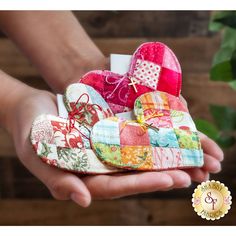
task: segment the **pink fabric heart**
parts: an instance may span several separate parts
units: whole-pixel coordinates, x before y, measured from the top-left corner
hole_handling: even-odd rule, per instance
[[[96,90],[98,91],[109,105],[114,114],[127,111],[133,109],[134,101],[142,94],[156,90],[165,92],[178,97],[181,91],[182,78],[181,67],[175,55],[165,44],[158,42],[149,42],[141,45],[135,52],[132,57],[129,70],[125,75],[121,75],[105,70],[101,71],[97,70],[89,72],[82,77],[79,82],[92,86]]]

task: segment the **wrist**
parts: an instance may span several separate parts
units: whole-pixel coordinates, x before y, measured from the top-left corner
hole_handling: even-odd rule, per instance
[[[108,68],[108,60],[96,47],[90,46],[86,47],[81,50],[81,46],[73,45],[67,43],[60,50],[57,60],[50,60],[54,62],[49,67],[45,67],[43,62],[42,68],[40,70],[46,80],[51,88],[56,92],[63,93],[67,86],[72,83],[77,81],[86,73],[92,70],[99,69],[103,69],[103,70]]]
[[[12,78],[6,74],[0,71],[0,76],[2,84],[2,86],[0,89],[0,95],[1,93],[0,99],[1,103],[0,110],[0,120],[1,126],[2,126],[11,134],[13,133],[12,132],[14,120],[17,115],[17,107],[21,104],[23,100],[28,99],[31,95],[36,90]]]

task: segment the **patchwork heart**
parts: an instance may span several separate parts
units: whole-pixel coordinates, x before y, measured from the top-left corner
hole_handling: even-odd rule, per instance
[[[157,90],[166,92],[175,96],[179,96],[181,90],[182,76],[180,64],[172,51],[165,44],[158,42],[143,43],[135,52],[132,57],[129,71],[125,75],[121,75],[104,70],[105,71],[93,71],[88,73],[81,78],[79,82],[89,85],[96,89],[102,96],[108,104],[113,112],[114,113],[118,113],[133,110],[134,102],[140,95]]]
[[[116,168],[113,168],[103,164],[96,156],[93,151],[93,150],[85,148],[83,137],[87,131],[87,128],[77,122],[74,123],[73,127],[70,127],[70,121],[66,119],[55,116],[49,115],[41,115],[37,117],[33,123],[30,137],[34,149],[37,155],[46,163],[52,166],[78,173],[87,173],[91,174],[119,172]]]
[[[188,112],[187,108],[183,105],[179,98],[164,92],[156,92],[145,93],[135,101],[134,112],[138,121],[127,120],[113,117],[97,122],[92,129],[91,138],[91,144],[97,156],[105,163],[109,165],[124,169],[147,170],[158,170],[180,168],[199,167],[203,165],[203,153],[196,128],[192,119]]]
[[[67,87],[64,97],[64,101],[68,112],[69,119],[64,119],[56,116],[48,115],[42,115],[36,118],[32,126],[31,135],[31,142],[38,156],[47,164],[71,171],[86,173],[109,173],[116,172],[119,170],[104,165],[96,156],[90,146],[90,134],[92,126],[101,119],[105,119],[113,114],[109,107],[100,94],[95,91],[92,87],[84,84],[76,83]]]
[[[108,105],[100,94],[93,88],[91,86],[80,83],[76,83],[69,85],[66,89],[64,96],[64,103],[69,113],[69,118],[74,118],[77,122],[81,123],[91,129],[95,123],[102,119],[104,119],[108,117],[113,116],[113,113]]]

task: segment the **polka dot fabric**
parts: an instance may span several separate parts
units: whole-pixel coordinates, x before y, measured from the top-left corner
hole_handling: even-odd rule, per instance
[[[140,84],[143,85],[144,85],[156,91],[158,79],[159,81],[160,71],[161,67],[151,62],[146,61],[142,61],[139,59],[138,59],[136,64],[135,69],[133,74],[135,78],[140,80]]]

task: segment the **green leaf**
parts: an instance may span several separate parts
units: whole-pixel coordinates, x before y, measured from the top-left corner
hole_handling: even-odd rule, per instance
[[[225,32],[223,40],[221,46],[219,50],[215,55],[213,60],[212,67],[210,72],[210,76],[211,80],[220,81],[226,81],[228,82],[236,79],[236,30],[228,29],[226,29]]]
[[[209,30],[213,32],[217,32],[224,28],[224,25],[222,23],[211,21],[209,24]]]
[[[229,131],[236,130],[236,110],[232,108],[223,106],[214,105],[210,105],[210,111],[214,119],[215,123],[218,128],[219,129],[223,131]]]
[[[214,22],[219,23],[225,26],[231,27],[232,28],[236,28],[236,12],[234,11],[230,12],[226,12],[228,13],[223,12],[225,13],[223,17],[223,13],[222,16],[214,19]]]
[[[194,121],[198,130],[203,133],[207,135],[209,137],[214,140],[218,140],[217,139],[219,135],[219,131],[215,125],[205,120],[201,119],[195,119]]]
[[[235,51],[236,47],[236,30],[228,28],[224,31],[224,37],[223,37],[219,51],[215,54],[213,61],[213,65],[215,65],[222,62],[230,60],[232,56],[232,53]]]
[[[236,141],[235,137],[232,136],[222,135],[218,137],[216,141],[222,148],[228,148],[232,146],[236,143]]]
[[[227,49],[232,52],[236,49],[236,42],[235,38],[236,34],[236,29],[227,28],[224,30],[224,34],[223,39],[221,45],[221,49],[227,50],[225,49]]]
[[[217,32],[215,31],[217,31],[221,30],[224,26],[235,27],[236,16],[236,12],[234,11],[218,11],[220,12],[215,12],[212,16],[209,25],[209,30]]]
[[[223,11],[219,11],[221,12],[214,12],[214,13],[211,17],[209,24],[209,30],[215,32],[216,32],[222,29],[225,26],[220,22],[215,21],[219,18],[223,17],[227,15],[227,13]]]
[[[232,70],[231,64],[230,61],[224,61],[226,62],[222,62],[212,67],[210,71],[210,76],[211,80],[218,81],[223,81],[228,82],[234,80],[234,76]]]
[[[224,32],[224,35],[221,44],[220,48],[215,55],[213,59],[213,63],[212,64],[213,66],[223,62],[228,61],[232,58],[233,53],[236,49],[236,30],[231,29],[227,28]]]

